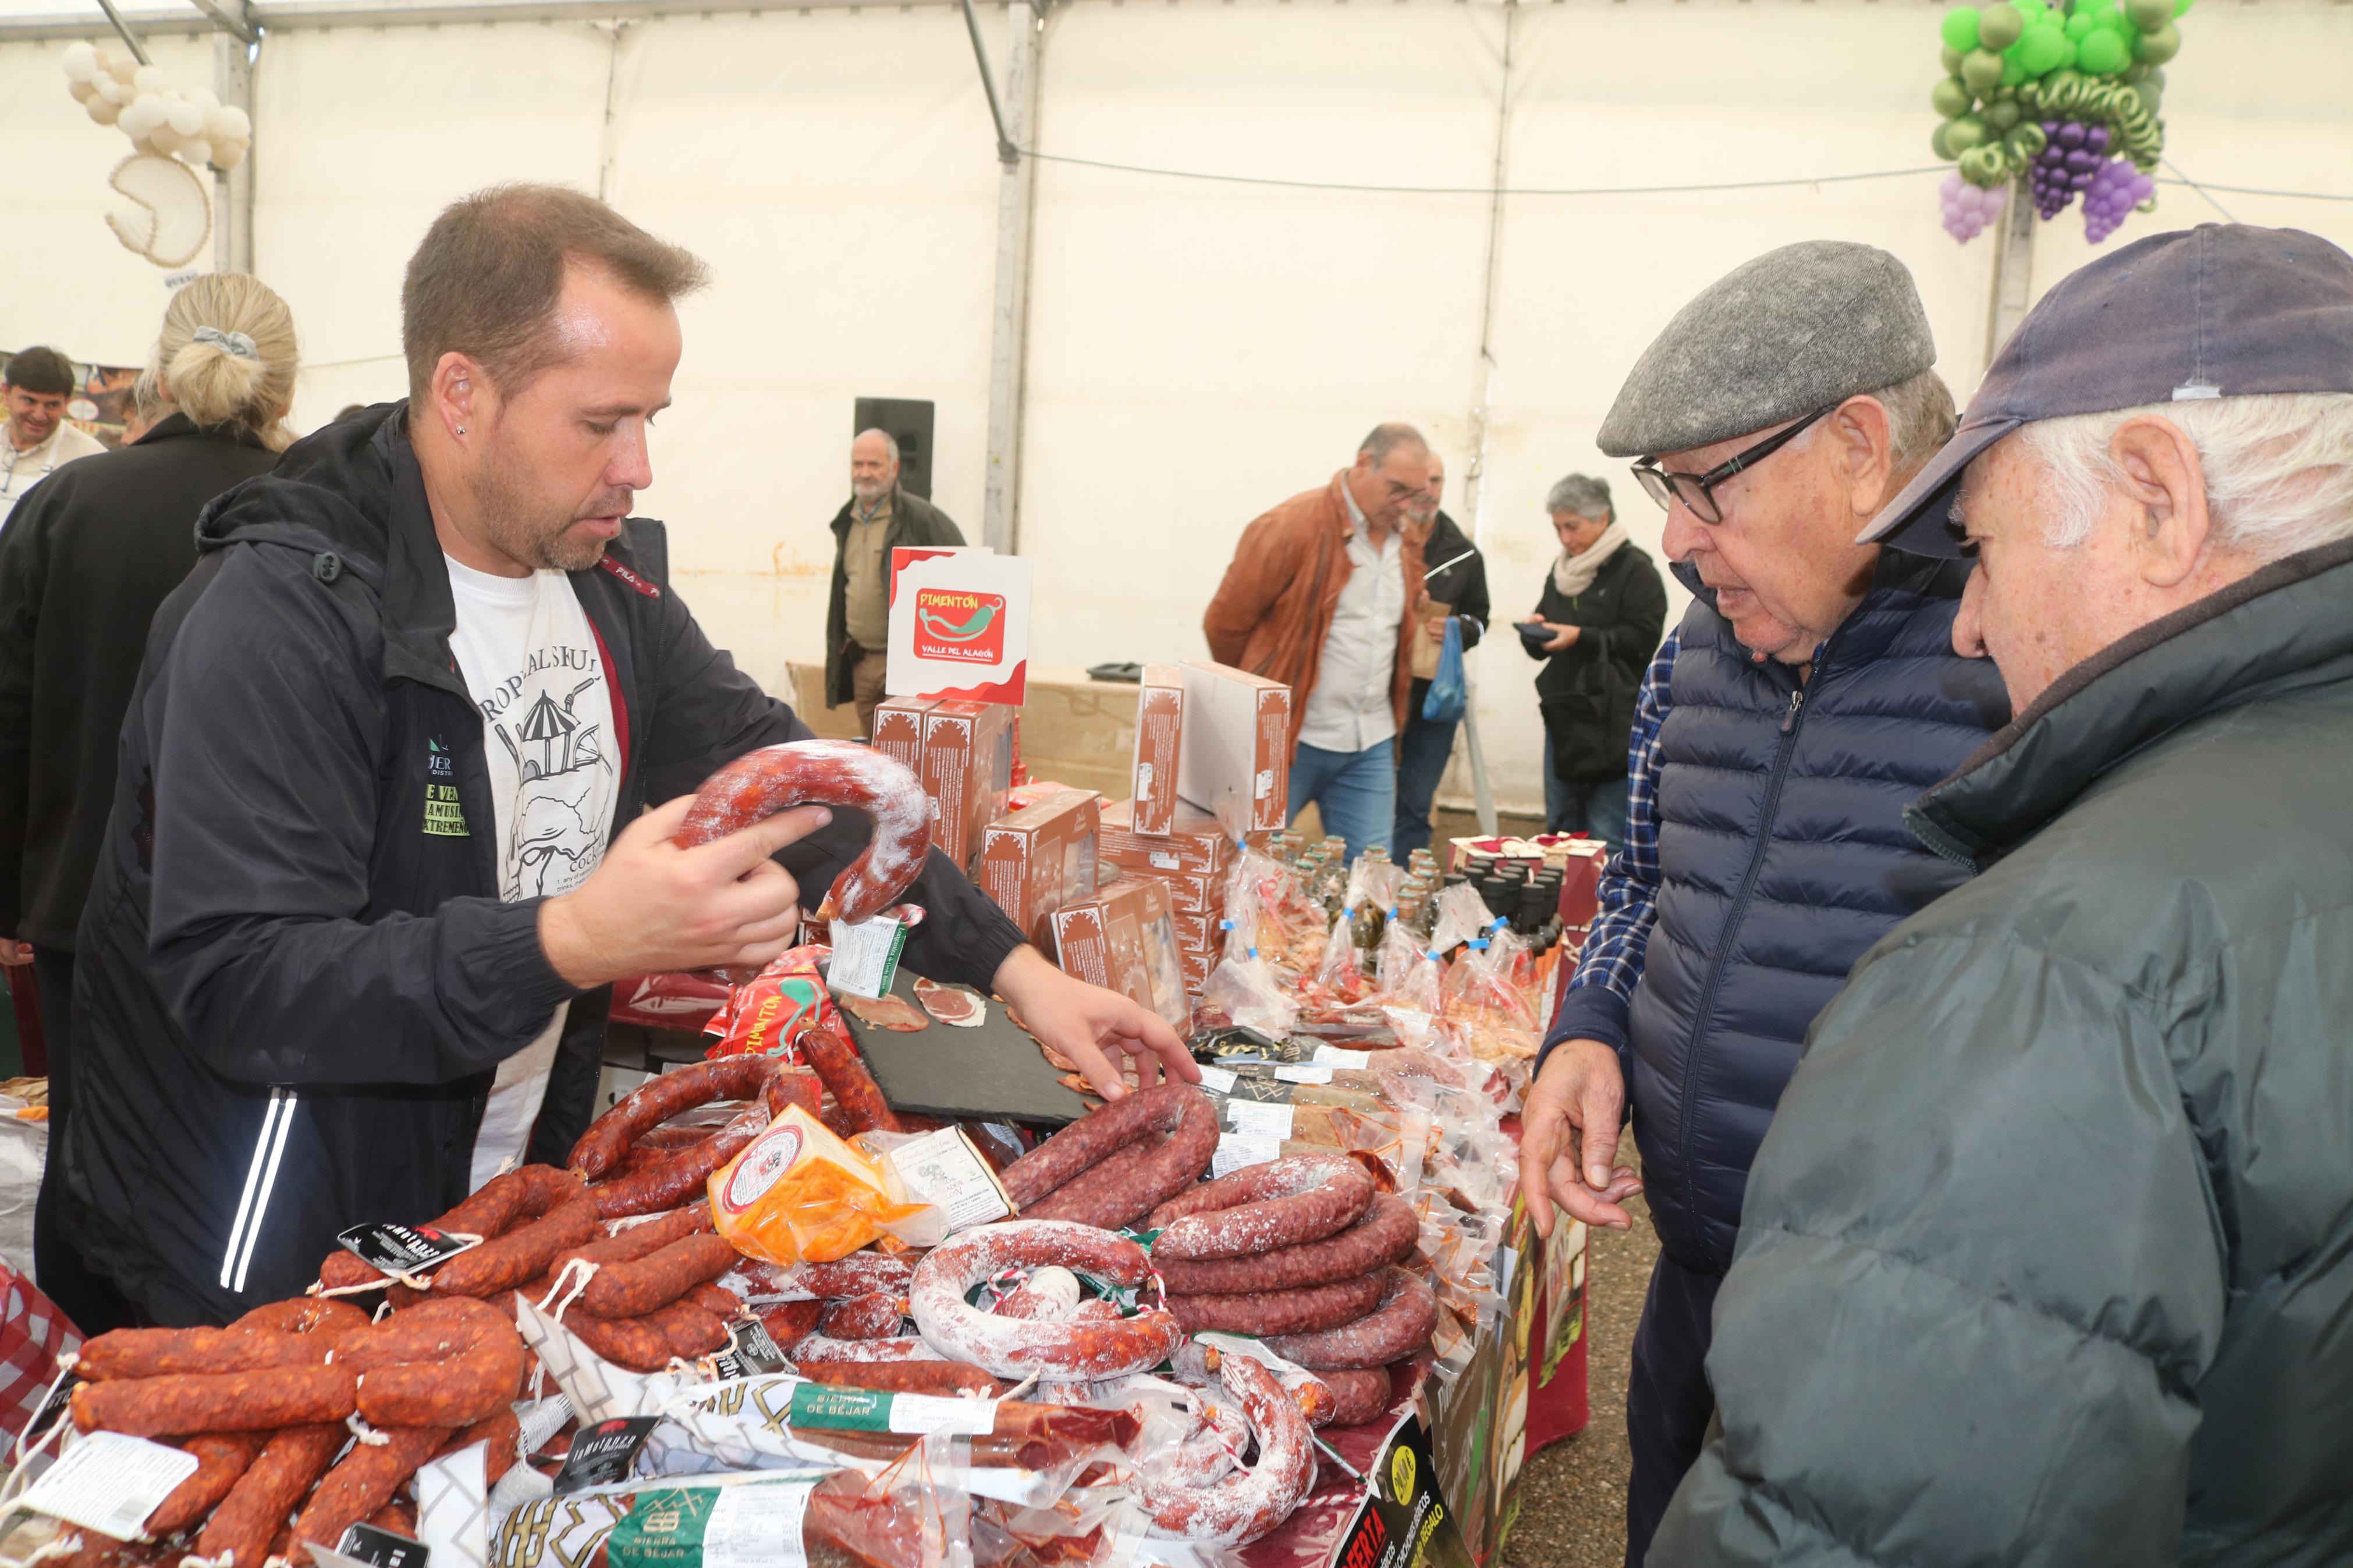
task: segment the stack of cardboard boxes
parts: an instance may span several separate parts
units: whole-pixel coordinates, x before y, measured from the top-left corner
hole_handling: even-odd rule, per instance
[[[1198,997],[1220,952],[1219,929],[1236,848],[1214,818],[1190,809],[1178,813],[1165,834],[1144,834],[1134,828],[1134,802],[1128,800],[1103,808],[1101,849],[1104,861],[1124,877],[1155,880],[1165,885],[1186,992]]]

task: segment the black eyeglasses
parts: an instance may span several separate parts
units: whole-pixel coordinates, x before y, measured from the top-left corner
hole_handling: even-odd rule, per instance
[[[1713,489],[1769,457],[1831,411],[1836,405],[1822,409],[1741,452],[1704,474],[1665,471],[1647,458],[1633,465],[1631,471],[1641,485],[1663,511],[1679,498],[1697,520],[1709,525],[1722,522],[1722,514],[1713,497]]]

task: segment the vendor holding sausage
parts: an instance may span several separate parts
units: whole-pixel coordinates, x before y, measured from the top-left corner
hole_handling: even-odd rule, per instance
[[[682,340],[672,301],[703,283],[702,266],[590,198],[554,187],[503,186],[455,204],[437,219],[408,267],[402,305],[411,398],[345,417],[290,448],[276,473],[234,490],[199,521],[200,565],[159,615],[121,744],[119,785],[80,940],[76,1117],[63,1143],[69,1226],[87,1260],[157,1324],[214,1323],[302,1290],[345,1226],[438,1215],[507,1164],[563,1160],[592,1113],[609,982],[644,973],[765,963],[870,836],[865,816],[803,806],[690,850],[672,843],[695,787],[725,761],[810,732],[711,644],[667,584],[661,526],[628,516],[634,491],[651,483],[648,426],[667,405]],[[911,969],[1001,994],[1107,1098],[1123,1092],[1107,1049],[1197,1077],[1180,1040],[1146,1009],[1056,971],[950,862],[935,853],[906,898],[928,910],[905,948]]]

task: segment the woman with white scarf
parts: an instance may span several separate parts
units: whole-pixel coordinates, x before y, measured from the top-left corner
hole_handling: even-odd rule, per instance
[[[1603,480],[1572,474],[1553,486],[1546,502],[1562,548],[1533,616],[1517,627],[1530,657],[1543,662],[1535,685],[1546,728],[1545,778],[1547,831],[1584,833],[1619,846],[1625,835],[1628,744],[1641,674],[1662,640],[1666,606],[1663,584],[1651,558],[1630,542]]]

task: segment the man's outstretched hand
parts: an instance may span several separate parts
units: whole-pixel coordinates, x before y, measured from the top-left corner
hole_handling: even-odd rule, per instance
[[[830,813],[821,805],[794,808],[690,849],[673,842],[694,797],[682,796],[641,816],[617,837],[597,868],[581,886],[542,905],[539,924],[541,944],[551,964],[566,981],[582,989],[636,975],[721,967],[757,970],[780,952],[797,932],[800,916],[797,882],[771,858],[780,849],[830,822]]]
[[[1629,1229],[1631,1218],[1620,1205],[1642,1189],[1631,1168],[1614,1164],[1624,1103],[1623,1081],[1617,1054],[1603,1042],[1574,1037],[1555,1046],[1527,1093],[1522,1118],[1520,1184],[1539,1234],[1549,1238],[1555,1224],[1555,1205],[1587,1225]]]
[[[1162,1076],[1198,1083],[1201,1074],[1183,1042],[1161,1017],[1123,994],[1080,981],[1052,965],[1036,948],[1024,944],[1007,957],[992,980],[995,992],[1012,1005],[1037,1040],[1076,1063],[1093,1090],[1107,1100],[1123,1098],[1129,1090],[1110,1053],[1120,1052],[1135,1060],[1140,1082],[1150,1087]]]

